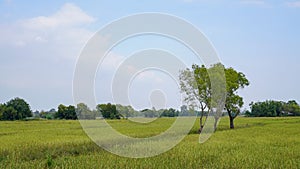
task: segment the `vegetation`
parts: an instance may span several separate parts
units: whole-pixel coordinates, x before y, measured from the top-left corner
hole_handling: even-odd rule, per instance
[[[228,114],[230,122],[230,128],[233,129],[234,127],[234,119],[240,114],[241,110],[240,110],[244,103],[243,100],[243,98],[237,94],[237,91],[242,88],[249,85],[249,82],[243,73],[239,72],[238,72],[232,68],[227,68],[226,70],[225,68],[226,84],[226,95],[225,108]]]
[[[266,100],[268,101],[252,103],[250,104],[251,112],[247,112],[246,115],[246,116],[255,117],[274,117],[279,116],[277,117],[284,116],[299,116],[300,114],[300,107],[298,103],[294,100],[289,101],[286,103],[282,101]]]
[[[87,105],[83,103],[79,103],[78,105],[77,103],[76,112],[76,113],[79,119],[94,119],[98,116],[100,116],[98,112],[94,110],[94,111],[90,109]]]
[[[180,73],[179,80],[180,78],[180,83],[181,91],[186,94],[185,101],[188,105],[192,105],[192,109],[198,108],[199,106],[200,110],[200,126],[199,131],[200,133],[203,128],[204,124],[203,116],[204,118],[205,110],[210,111],[211,91],[210,79],[206,68],[204,65],[200,66],[196,65],[193,65],[191,71],[188,67],[186,70],[182,70]],[[206,116],[207,118],[207,113]]]
[[[97,110],[102,113],[103,118],[110,119],[120,119],[121,117],[119,112],[117,111],[116,106],[117,105],[113,105],[110,103],[106,104],[101,104],[97,105]]]
[[[249,118],[237,117],[235,121],[235,130],[228,130],[229,118],[222,118],[217,130],[208,141],[203,144],[198,143],[199,136],[197,133],[199,126],[199,119],[190,133],[183,141],[171,150],[167,152],[151,158],[135,159],[120,157],[107,152],[93,143],[86,135],[82,129],[78,121],[68,120],[55,120],[0,122],[0,168],[238,168],[300,168],[299,156],[300,146],[300,117],[262,118]],[[132,122],[128,120],[108,120],[112,127],[120,132],[133,137],[143,137],[156,135],[165,130],[174,122],[174,118],[160,118],[148,124],[141,124]]]
[[[58,107],[58,110],[54,116],[56,117],[54,118],[61,119],[68,119],[66,120],[70,119],[73,120],[77,119],[76,111],[75,107],[71,105],[67,106],[66,106],[62,104],[61,103]]]
[[[232,68],[226,68],[221,64],[217,64],[207,69],[203,64],[202,66],[194,65],[192,66],[192,70],[188,69],[181,71],[179,78],[180,80],[181,91],[186,94],[185,100],[189,105],[193,105],[193,107],[200,109],[200,127],[199,131],[201,132],[204,123],[203,118],[206,111],[210,112],[212,101],[212,93],[211,78],[218,79],[222,78],[220,70],[224,70],[226,81],[226,91],[223,92],[226,93],[225,110],[227,111],[230,121],[230,128],[234,128],[234,124],[233,122],[240,112],[240,110],[244,103],[242,97],[238,95],[237,91],[242,88],[249,85],[249,82],[245,76],[242,72],[238,72]],[[215,120],[217,123],[218,117],[217,115]]]
[[[29,104],[23,99],[19,98],[15,98],[5,103],[7,104],[0,104],[0,120],[20,120],[24,119],[28,117],[32,117],[32,112],[31,112]]]

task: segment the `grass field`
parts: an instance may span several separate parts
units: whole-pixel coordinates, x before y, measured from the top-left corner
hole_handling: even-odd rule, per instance
[[[235,120],[236,129],[230,130],[228,126],[228,118],[222,118],[217,130],[208,141],[203,144],[198,144],[197,122],[188,136],[179,144],[171,150],[155,157],[138,159],[124,158],[107,152],[93,143],[82,129],[79,121],[28,121],[0,122],[0,168],[240,168],[300,168],[300,118],[246,118],[240,117]],[[175,119],[169,118],[161,118],[148,125],[142,124],[137,124],[126,120],[116,121],[108,121],[112,126],[121,132],[128,135],[136,137],[142,137],[155,135],[168,128]]]

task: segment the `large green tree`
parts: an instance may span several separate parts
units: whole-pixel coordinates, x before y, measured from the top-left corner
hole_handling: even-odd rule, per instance
[[[188,68],[180,72],[179,78],[180,82],[181,92],[185,93],[185,97],[184,99],[187,104],[189,104],[192,109],[200,109],[200,126],[199,131],[200,133],[204,125],[204,121],[203,118],[205,114],[205,110],[209,111],[210,107],[211,93],[210,79],[206,68],[204,65],[200,66],[194,64],[191,69]]]
[[[230,121],[230,128],[233,129],[234,127],[234,120],[238,115],[241,111],[242,110],[240,110],[244,103],[242,97],[238,95],[238,90],[244,88],[244,87],[249,85],[249,82],[245,75],[241,72],[238,72],[232,68],[227,68],[226,70],[225,68],[226,84],[226,95],[225,108],[228,114]]]
[[[17,98],[12,99],[5,104],[0,105],[0,119],[3,120],[19,120],[24,119],[28,117],[32,117],[32,112],[31,112],[29,104],[23,99],[17,97]]]
[[[19,119],[18,114],[18,112],[12,107],[7,107],[5,104],[1,104],[0,107],[0,120],[15,120]]]
[[[234,128],[234,120],[240,112],[240,109],[243,105],[243,98],[238,95],[238,90],[245,87],[249,85],[249,82],[243,73],[237,71],[232,68],[226,68],[220,63],[214,65],[207,69],[203,64],[202,66],[194,65],[192,66],[192,70],[188,69],[181,71],[179,76],[181,89],[182,92],[185,93],[185,100],[188,104],[200,109],[200,127],[199,131],[201,132],[204,123],[203,116],[207,115],[206,111],[211,111],[214,107],[213,115],[215,118],[215,128],[224,106],[228,114],[230,121],[230,128]],[[224,99],[226,94],[226,100]],[[226,83],[226,88],[225,85],[225,81]]]

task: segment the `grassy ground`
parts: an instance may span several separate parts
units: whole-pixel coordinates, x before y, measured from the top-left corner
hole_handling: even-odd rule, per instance
[[[105,151],[93,143],[83,131],[78,121],[32,121],[0,122],[0,168],[240,168],[300,168],[300,118],[244,118],[240,117],[235,120],[236,125],[236,129],[230,130],[228,125],[229,123],[227,118],[222,119],[217,130],[208,141],[203,144],[198,144],[197,123],[186,138],[178,145],[171,150],[155,157],[138,159],[132,159],[117,156]],[[125,120],[119,121],[109,121],[110,124],[122,133],[136,137],[142,137],[155,135],[168,128],[175,119],[169,118],[161,118],[148,125],[133,123]]]

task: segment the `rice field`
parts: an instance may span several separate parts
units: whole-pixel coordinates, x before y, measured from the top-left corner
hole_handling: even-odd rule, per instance
[[[238,117],[235,121],[236,130],[229,130],[229,122],[227,117],[223,117],[221,120],[217,130],[207,142],[199,144],[199,135],[197,134],[198,122],[196,122],[193,128],[182,142],[168,152],[149,158],[127,158],[118,156],[110,153],[99,147],[86,135],[78,121],[60,120],[20,121],[8,122],[4,121],[0,122],[0,168],[111,168],[239,168],[300,168],[300,117],[266,118],[252,118]],[[148,124],[140,124],[125,120],[114,120],[108,121],[112,127],[124,134],[134,137],[144,137],[156,135],[170,127],[174,121],[174,118],[160,118]]]

